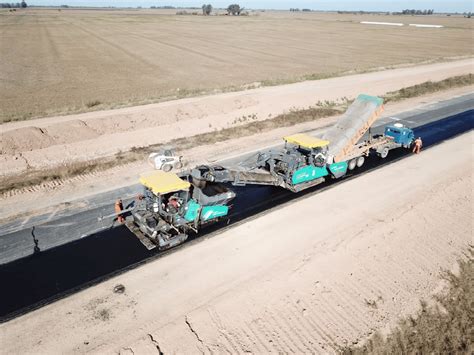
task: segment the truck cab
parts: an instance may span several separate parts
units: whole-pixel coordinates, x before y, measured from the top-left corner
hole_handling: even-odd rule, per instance
[[[414,139],[414,133],[412,129],[406,127],[399,123],[394,123],[396,124],[386,126],[385,129],[384,135],[393,139],[393,142],[398,144],[407,148],[410,147]]]

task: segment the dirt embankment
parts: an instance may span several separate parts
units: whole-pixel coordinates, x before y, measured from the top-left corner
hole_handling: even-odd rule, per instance
[[[264,352],[333,353],[342,345],[358,343],[377,330],[392,327],[400,317],[418,310],[420,298],[428,298],[437,287],[439,269],[450,268],[472,241],[472,162],[472,132],[425,151],[312,196],[297,200],[207,240],[171,254],[139,268],[0,326],[1,342],[4,351],[10,353],[40,352],[149,353],[242,352]],[[126,287],[125,294],[113,294],[113,286],[120,283]]]
[[[252,116],[251,120],[263,120],[285,112],[292,108],[304,108],[315,104],[319,101],[334,101],[345,97],[350,99],[362,92],[379,95],[405,87],[431,80],[435,81],[472,72],[472,60],[463,60],[458,62],[443,63],[328,79],[210,96],[179,100],[157,104],[105,111],[3,124],[0,135],[0,170],[3,177],[24,172],[28,169],[43,169],[73,162],[84,161],[108,156],[137,147],[141,147],[167,142],[173,139],[181,138],[243,124]]]

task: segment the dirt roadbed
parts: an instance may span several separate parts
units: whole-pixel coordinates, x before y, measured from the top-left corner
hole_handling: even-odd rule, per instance
[[[0,342],[5,353],[46,352],[140,353],[251,352],[332,352],[342,345],[359,343],[375,331],[393,326],[400,317],[414,312],[419,306],[419,298],[429,298],[439,285],[438,274],[441,268],[450,268],[472,241],[473,136],[470,132],[411,157],[346,182],[326,191],[290,203],[211,238],[157,260],[0,326]],[[115,284],[123,284],[126,289],[122,295],[112,292]]]

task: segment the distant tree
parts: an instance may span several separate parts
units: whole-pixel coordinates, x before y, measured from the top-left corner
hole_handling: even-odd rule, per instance
[[[27,4],[24,0],[21,2],[21,7],[23,8],[27,8],[28,5]]]
[[[305,12],[311,12],[311,9],[305,8],[303,8],[302,11]]]
[[[233,15],[235,15],[239,16],[244,9],[245,8],[241,8],[240,5],[236,4],[232,4],[228,6],[227,9],[228,14]]]
[[[434,10],[432,9],[419,10],[411,9],[403,9],[401,13],[405,15],[430,15],[434,13]]]
[[[212,5],[210,4],[203,4],[202,7],[203,15],[207,16],[210,15],[213,9]]]

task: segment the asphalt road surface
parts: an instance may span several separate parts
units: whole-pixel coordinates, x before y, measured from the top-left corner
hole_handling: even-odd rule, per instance
[[[3,294],[0,306],[0,319],[5,320],[40,306],[141,264],[164,253],[149,251],[123,226],[112,226],[110,220],[106,223],[97,221],[98,216],[113,213],[113,202],[117,195],[135,195],[140,189],[140,185],[134,185],[127,188],[96,196],[88,201],[88,208],[75,214],[54,215],[54,219],[48,215],[39,217],[16,227],[14,223],[1,227],[10,232],[0,237],[2,264],[0,268],[0,277],[4,285],[8,285],[8,292]],[[472,130],[474,121],[474,95],[469,95],[429,107],[424,110],[382,118],[373,133],[383,130],[385,124],[397,121],[415,128],[415,134],[422,136],[426,148],[467,131]],[[263,186],[232,187],[237,194],[230,217],[230,225],[234,224],[260,213],[265,213],[281,204],[313,194],[371,170],[396,161],[410,153],[405,150],[400,149],[391,152],[381,165],[378,158],[368,159],[365,166],[343,179],[327,182],[297,194],[277,187]],[[186,245],[190,245],[205,237],[210,237],[224,228],[229,228],[227,221],[205,228],[198,236],[193,237]],[[38,242],[36,253],[31,230],[30,222],[35,226],[35,238]],[[234,158],[221,164],[232,164],[243,158]],[[46,222],[40,223],[46,218]]]
[[[84,238],[98,232],[115,228],[119,226],[110,219],[98,220],[98,217],[113,214],[113,203],[120,196],[124,201],[124,206],[131,202],[136,194],[141,192],[142,188],[138,183],[127,187],[103,193],[81,201],[82,209],[66,209],[55,212],[29,218],[17,220],[0,226],[0,265],[35,254],[35,245],[37,240],[37,250],[44,251]],[[382,133],[385,125],[395,122],[399,122],[411,128],[415,128],[416,134],[422,136],[425,146],[429,143],[427,134],[416,129],[425,126],[430,123],[463,112],[474,109],[474,94],[469,94],[414,110],[401,113],[395,116],[382,117],[372,129],[372,134]],[[259,198],[265,199],[265,196],[261,195],[262,187],[255,190],[248,187],[243,190],[232,187],[238,194],[237,201],[243,196],[248,200],[248,194],[257,195],[251,202],[257,204],[263,202]],[[256,153],[254,151],[244,155],[220,162],[223,165],[232,165],[244,160]],[[317,136],[321,135],[323,131],[309,132]],[[457,128],[451,127],[448,132],[455,132]],[[457,122],[459,124],[465,128],[465,123]],[[447,129],[443,126],[442,131]],[[470,121],[472,126],[472,116]],[[271,148],[281,146],[277,145]]]

